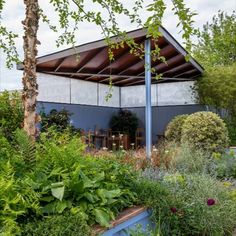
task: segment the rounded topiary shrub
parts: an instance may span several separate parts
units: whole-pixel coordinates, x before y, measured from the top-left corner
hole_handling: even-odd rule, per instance
[[[198,149],[211,153],[216,152],[223,153],[228,146],[229,141],[227,128],[223,120],[216,114],[212,112],[196,112],[196,113],[189,115],[186,119],[183,125],[182,130],[182,134],[181,143],[187,143],[191,148]]]
[[[167,126],[165,133],[165,136],[168,141],[173,141],[177,143],[179,143],[181,141],[182,127],[185,121],[188,116],[189,115],[179,115],[172,119]]]

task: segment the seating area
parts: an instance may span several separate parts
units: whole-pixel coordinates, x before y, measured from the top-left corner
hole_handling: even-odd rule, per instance
[[[145,132],[144,128],[138,128],[136,129],[134,138],[132,138],[127,134],[121,131],[114,131],[111,129],[106,130],[100,129],[89,130],[87,131],[82,130],[82,138],[83,140],[90,148],[114,150],[125,149],[125,150],[142,148],[145,144]]]

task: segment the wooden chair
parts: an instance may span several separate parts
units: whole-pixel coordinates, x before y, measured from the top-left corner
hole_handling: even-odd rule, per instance
[[[144,128],[137,128],[136,132],[135,133],[135,147],[136,149],[141,146],[145,139],[144,140],[145,133]]]
[[[107,134],[107,146],[108,148],[113,150],[114,149],[113,144],[117,145],[116,146],[115,149],[119,148],[119,147],[121,143],[120,132],[118,131],[113,131],[110,129],[108,129]]]
[[[93,145],[92,140],[92,136],[93,132],[90,130],[86,132],[87,131],[82,130],[81,134],[81,138],[84,143],[88,145],[88,147],[91,147],[92,143]]]

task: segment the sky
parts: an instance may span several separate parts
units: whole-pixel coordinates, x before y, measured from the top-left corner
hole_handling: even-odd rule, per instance
[[[211,21],[212,17],[216,14],[218,10],[221,10],[231,14],[233,10],[236,10],[236,0],[185,0],[188,7],[197,14],[194,18],[194,27],[201,29],[203,25],[208,21]],[[7,0],[2,17],[2,23],[9,29],[18,34],[20,36],[16,41],[17,49],[22,60],[23,56],[22,41],[23,30],[21,22],[24,18],[24,5],[22,0]],[[22,71],[17,71],[14,67],[12,70],[8,70],[5,65],[5,56],[1,50],[0,53],[0,91],[5,89],[10,90],[19,89],[23,86],[21,85]],[[55,41],[59,35],[50,30],[47,25],[40,23],[39,27],[38,38],[41,43],[38,47],[38,56],[40,56],[67,48],[68,46],[62,46],[59,48],[56,47]],[[103,38],[100,30],[96,25],[89,23],[81,23],[79,26],[79,31],[76,36],[77,44],[78,45],[88,42],[94,41]],[[164,17],[162,25],[181,43],[182,41],[179,31],[176,27],[177,19],[173,14],[171,10],[171,0],[165,0],[167,8]],[[51,20],[52,24],[57,24],[58,19],[49,3],[49,0],[39,0],[40,5]],[[137,25],[127,24],[127,19],[123,17],[118,17],[117,21],[118,21],[120,28],[121,28],[127,31],[136,29]],[[133,7],[134,0],[123,0],[124,5],[128,8]],[[143,9],[140,13],[140,17],[144,20],[148,17],[148,13]],[[92,6],[90,0],[85,0],[85,3],[88,9]],[[154,0],[144,0],[145,4],[146,6]],[[96,9],[99,11],[104,11],[101,9]]]

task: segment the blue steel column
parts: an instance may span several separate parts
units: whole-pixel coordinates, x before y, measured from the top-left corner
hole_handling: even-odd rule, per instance
[[[152,121],[151,94],[151,41],[150,39],[146,39],[145,42],[145,77],[146,97],[145,116],[145,120],[146,140],[146,155],[147,159],[151,160],[152,138]]]

